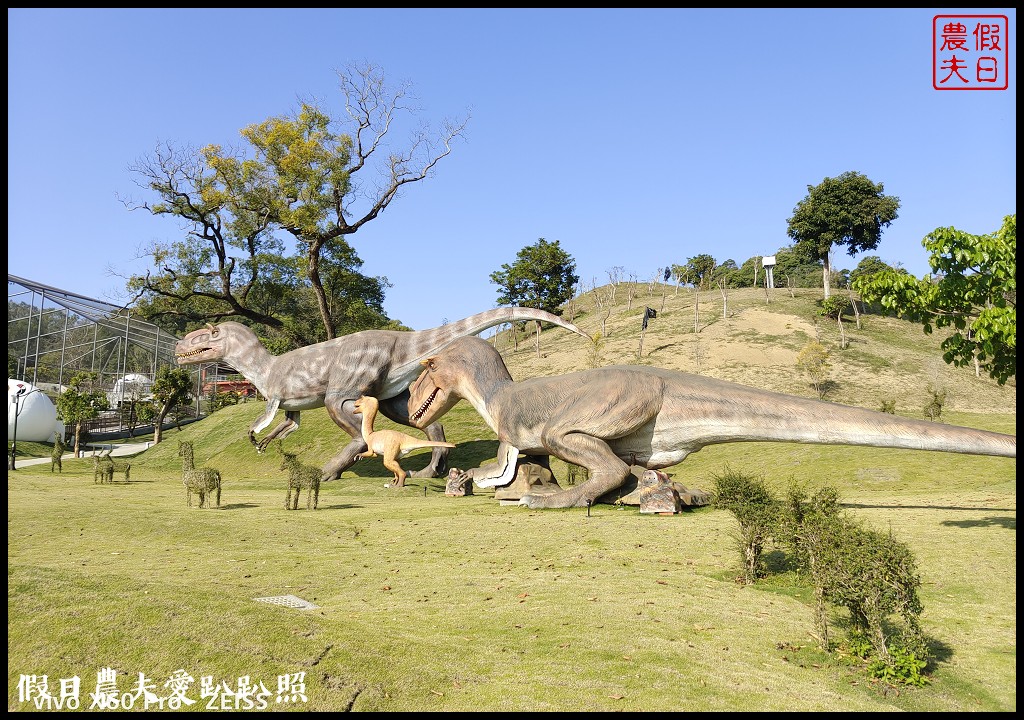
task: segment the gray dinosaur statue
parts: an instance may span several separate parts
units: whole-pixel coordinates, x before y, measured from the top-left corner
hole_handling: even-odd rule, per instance
[[[416,428],[435,422],[461,399],[467,400],[498,436],[497,460],[467,472],[474,483],[482,487],[503,486],[513,479],[519,453],[536,456],[551,455],[589,470],[588,481],[548,495],[526,494],[518,502],[531,508],[584,507],[623,485],[633,464],[656,471],[680,463],[686,456],[710,444],[761,441],[850,445],[927,450],[1015,458],[1016,436],[898,417],[890,414],[758,389],[713,378],[646,366],[612,366],[514,382],[498,351],[479,338],[465,337],[452,342],[445,350],[425,360],[423,372],[410,388],[409,417]]]
[[[272,440],[280,440],[299,428],[300,411],[325,407],[331,419],[353,439],[342,450],[323,467],[323,482],[339,478],[368,447],[361,434],[361,418],[354,412],[354,403],[361,395],[377,397],[381,413],[395,422],[411,427],[407,412],[409,386],[419,374],[422,360],[442,350],[459,337],[471,336],[503,323],[533,320],[554,324],[590,339],[585,332],[554,314],[531,308],[511,307],[488,310],[446,325],[421,331],[365,330],[301,348],[276,356],[269,353],[252,330],[238,322],[226,322],[190,332],[176,344],[175,353],[179,366],[222,361],[237,370],[268,399],[266,410],[250,427],[249,438],[261,454]],[[412,477],[435,477],[446,471],[448,448],[434,448],[429,465]],[[442,425],[426,422],[425,433],[431,441],[445,442]],[[285,419],[259,441],[256,435],[272,422],[278,410],[285,410]]]

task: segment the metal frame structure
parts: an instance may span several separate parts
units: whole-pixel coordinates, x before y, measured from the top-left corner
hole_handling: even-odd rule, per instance
[[[111,398],[114,407],[125,399],[125,384],[117,381],[131,375],[141,375],[153,381],[159,368],[166,365],[176,366],[174,347],[179,338],[138,317],[133,317],[130,308],[112,304],[9,274],[8,279],[8,352],[10,377],[30,383],[52,394],[58,394],[74,374],[81,372],[95,372],[100,386],[110,394],[118,386],[121,398]],[[196,416],[200,410],[202,366],[190,369],[195,378]]]

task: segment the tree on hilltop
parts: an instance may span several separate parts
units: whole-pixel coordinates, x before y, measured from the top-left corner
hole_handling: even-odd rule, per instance
[[[899,197],[884,195],[884,184],[873,182],[861,173],[849,171],[836,178],[827,177],[817,186],[808,186],[808,194],[797,205],[788,221],[788,234],[795,242],[794,250],[806,258],[823,264],[823,287],[825,300],[830,297],[832,271],[830,254],[834,245],[845,245],[851,257],[862,251],[877,249],[883,229],[896,219],[900,204]]]

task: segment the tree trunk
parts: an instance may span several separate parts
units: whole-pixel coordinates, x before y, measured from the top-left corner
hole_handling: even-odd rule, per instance
[[[823,259],[823,283],[824,299],[828,300],[831,294],[830,281],[831,269],[830,254],[826,253]]]
[[[319,265],[321,249],[323,244],[323,240],[316,240],[310,243],[308,254],[309,265],[308,276],[316,298],[327,340],[335,339],[336,333],[334,324],[330,314],[325,292],[319,275]]]
[[[851,291],[849,294],[849,298],[855,314],[856,324],[857,329],[860,330],[862,329],[861,324],[861,320],[859,311],[856,299]]]
[[[535,325],[536,329],[535,334],[535,345],[536,355],[538,358],[541,356],[540,349],[541,323],[541,321],[537,320]]]
[[[167,413],[169,410],[169,406],[164,406],[162,405],[155,418],[154,425],[154,445],[158,445],[162,439],[162,426]]]
[[[80,458],[80,441],[82,425],[82,421],[78,421],[75,423],[74,446],[74,454],[75,458]]]
[[[696,285],[694,285],[694,333],[699,333],[699,291]]]

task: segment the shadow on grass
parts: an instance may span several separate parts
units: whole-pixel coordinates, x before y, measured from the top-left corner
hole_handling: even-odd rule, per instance
[[[976,520],[942,521],[942,525],[964,528],[985,527],[999,526],[1009,530],[1016,530],[1016,517],[1002,517],[994,516]]]
[[[966,511],[982,511],[1015,512],[1017,508],[1002,508],[980,507],[956,506],[893,504],[867,504],[842,502],[840,506],[848,508],[875,509],[897,509],[918,510],[922,509],[933,510]],[[977,523],[981,521],[944,521],[944,524],[957,524],[961,522]]]
[[[474,468],[492,460],[496,457],[498,442],[494,440],[475,440],[458,444],[448,455],[448,468],[456,467],[462,469]],[[379,478],[393,478],[394,474],[383,466],[381,457],[359,460],[345,472],[351,472],[360,477]],[[431,453],[424,450],[418,454],[398,460],[401,467],[410,474],[424,469],[430,463]],[[408,485],[411,478],[405,480]],[[443,476],[448,477],[446,471]]]

